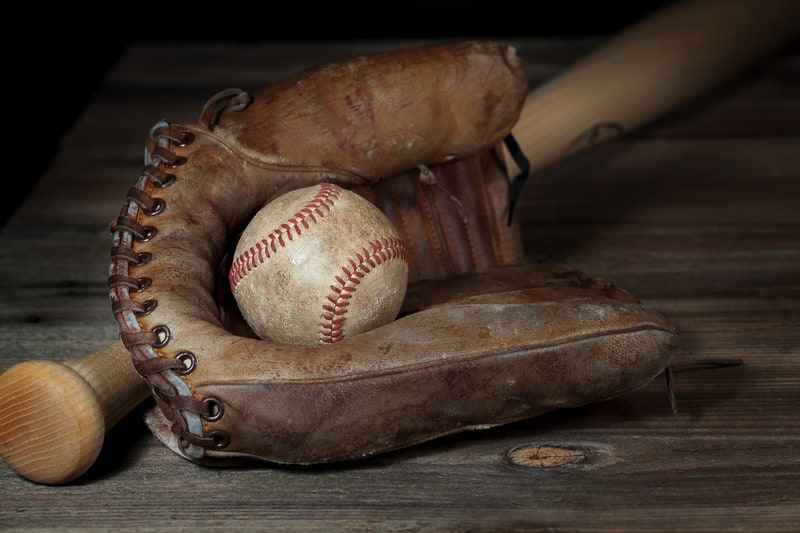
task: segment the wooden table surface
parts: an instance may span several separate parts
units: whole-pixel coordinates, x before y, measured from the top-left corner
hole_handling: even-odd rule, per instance
[[[680,330],[684,350],[678,363],[735,359],[741,365],[700,367],[674,374],[678,413],[672,414],[665,384],[661,379],[630,395],[489,430],[448,437],[355,464],[290,469],[269,464],[226,470],[194,465],[165,448],[142,424],[142,407],[129,414],[107,436],[100,458],[84,477],[65,486],[38,486],[0,463],[0,529],[54,529],[214,531],[258,529],[340,531],[679,530],[800,531],[800,46],[791,46],[676,111],[619,140],[597,146],[535,174],[528,180],[520,208],[527,252],[567,263],[629,290],[670,318]],[[59,153],[28,199],[0,232],[0,371],[27,359],[68,360],[115,341],[118,333],[108,298],[109,228],[141,168],[145,135],[157,120],[195,121],[207,97],[225,87],[254,90],[309,65],[352,54],[410,44],[405,41],[334,42],[130,44],[76,124],[63,139]],[[532,86],[548,79],[599,43],[592,39],[509,39],[528,62]],[[521,446],[575,449],[583,460],[561,466],[521,467],[509,461],[509,451]]]

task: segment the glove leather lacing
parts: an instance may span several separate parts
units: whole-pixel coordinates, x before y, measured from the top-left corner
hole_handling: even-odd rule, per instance
[[[153,281],[146,277],[137,277],[134,272],[152,259],[151,254],[136,252],[136,243],[150,241],[158,236],[158,226],[139,222],[160,215],[166,207],[165,201],[151,196],[147,191],[150,185],[156,188],[167,188],[175,182],[176,177],[173,172],[188,161],[172,152],[171,146],[185,147],[194,141],[194,135],[166,121],[160,121],[153,126],[148,137],[145,152],[145,165],[135,185],[130,189],[120,215],[110,226],[113,237],[111,256],[112,266],[108,281],[113,312],[120,326],[122,341],[131,354],[136,371],[149,382],[155,396],[178,413],[171,430],[180,438],[180,444],[186,455],[201,458],[207,448],[223,449],[230,441],[229,435],[222,431],[205,432],[204,421],[216,421],[224,415],[224,404],[217,398],[195,398],[192,389],[181,377],[190,373],[196,368],[197,358],[190,352],[181,352],[174,358],[162,357],[159,350],[165,347],[172,339],[168,325],[160,325],[148,330],[143,329],[137,318],[150,314],[159,303],[152,299],[141,302],[131,298],[131,293],[143,293]],[[251,96],[239,89],[229,89],[212,96],[203,108],[199,123],[211,131],[222,109],[240,111],[248,105]]]
[[[508,212],[507,225],[511,227],[512,218],[515,206],[520,194],[522,187],[530,172],[530,165],[529,161],[523,152],[513,135],[510,133],[504,138],[504,142],[510,154],[520,171],[511,182],[508,195]]]

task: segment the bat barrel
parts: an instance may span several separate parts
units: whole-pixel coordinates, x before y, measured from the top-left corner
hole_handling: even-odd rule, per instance
[[[776,50],[800,32],[800,2],[793,0],[682,0],[671,4],[620,33],[542,85],[532,88],[513,132],[520,146],[529,158],[532,172],[586,147],[631,131],[688,101],[741,70],[756,59]]]

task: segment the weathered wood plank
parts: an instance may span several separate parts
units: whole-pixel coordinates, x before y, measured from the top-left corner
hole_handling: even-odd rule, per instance
[[[162,446],[143,426],[139,409],[109,433],[100,459],[84,478],[64,488],[35,485],[0,467],[0,524],[7,529],[197,530],[264,529],[280,531],[449,531],[614,530],[790,531],[800,524],[800,234],[800,134],[797,50],[761,63],[752,73],[629,137],[597,147],[535,174],[527,183],[519,209],[528,252],[566,262],[630,290],[671,318],[681,331],[685,351],[677,363],[692,363],[709,359],[741,360],[738,366],[687,369],[674,373],[678,412],[672,415],[664,379],[626,396],[485,431],[453,436],[357,463],[297,469],[264,464],[228,470],[209,469],[186,462]],[[227,86],[254,88],[318,61],[398,45],[395,40],[325,46],[298,43],[254,44],[135,45],[128,49],[75,127],[64,137],[59,155],[33,193],[0,234],[0,371],[28,358],[68,359],[88,352],[117,338],[105,285],[110,241],[109,225],[141,167],[144,135],[158,119],[194,120],[208,95]],[[593,40],[516,40],[531,65],[532,81],[545,80],[591,48]],[[511,449],[535,450],[543,446],[562,447],[584,458],[560,467],[522,467],[508,459]]]

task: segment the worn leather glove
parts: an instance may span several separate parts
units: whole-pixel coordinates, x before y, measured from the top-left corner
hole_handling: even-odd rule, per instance
[[[522,248],[519,225],[510,212],[512,189],[502,148],[505,141],[519,160],[510,134],[528,93],[525,66],[511,47],[499,42],[463,41],[355,57],[311,68],[251,94],[234,88],[212,96],[196,123],[158,122],[148,134],[144,169],[128,194],[114,224],[109,283],[113,312],[136,369],[151,387],[156,401],[146,418],[150,429],[170,448],[187,459],[203,464],[230,465],[246,458],[300,464],[358,459],[461,431],[493,426],[614,397],[642,387],[667,368],[679,339],[669,320],[622,290],[568,268],[529,259]],[[410,255],[409,287],[401,314],[389,324],[322,347],[282,345],[257,338],[242,321],[230,295],[226,276],[235,239],[257,209],[282,193],[323,181],[356,191],[380,207],[398,228]]]

